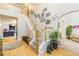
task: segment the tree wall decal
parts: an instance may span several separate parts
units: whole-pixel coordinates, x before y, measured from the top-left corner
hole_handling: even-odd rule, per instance
[[[30,11],[30,14],[34,16],[34,17],[39,19],[41,23],[42,21],[42,23],[45,22],[46,24],[50,24],[52,20],[55,21],[57,20],[58,16],[59,15],[51,16],[51,12],[50,11],[49,13],[47,8],[44,8],[42,11],[42,13],[35,13],[35,11],[33,10]]]

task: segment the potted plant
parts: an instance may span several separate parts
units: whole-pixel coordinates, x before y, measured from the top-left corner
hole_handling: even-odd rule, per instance
[[[2,43],[3,39],[0,39],[0,43]]]
[[[67,40],[68,39],[70,39],[71,34],[73,30],[73,28],[71,25],[67,26],[66,31]]]
[[[53,50],[58,48],[58,42],[59,32],[55,30],[55,31],[52,32],[49,37],[51,38],[50,42],[47,47],[47,53],[51,53],[52,50],[53,52]]]
[[[50,36],[51,40],[50,43],[52,43],[54,49],[57,49],[58,47],[58,40],[59,32],[58,31],[54,31],[50,34],[49,38]]]
[[[52,53],[50,52],[54,49],[52,49],[50,44],[48,44],[47,47],[47,53]]]
[[[52,50],[53,52],[53,46],[51,41],[47,46],[47,52],[50,53],[51,53]]]

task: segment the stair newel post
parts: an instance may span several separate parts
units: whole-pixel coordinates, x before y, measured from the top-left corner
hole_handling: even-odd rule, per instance
[[[45,42],[46,40],[46,22],[45,24]]]
[[[40,32],[38,30],[38,53],[39,55],[39,51],[40,43]]]
[[[38,43],[37,34],[37,30],[35,30],[36,35],[36,39],[35,39],[37,43]],[[36,45],[37,55],[38,53],[38,44]]]
[[[36,48],[37,51],[37,55],[39,52],[39,36],[40,34],[38,30],[36,28],[36,36],[37,46],[36,44],[37,50]]]
[[[29,42],[30,44],[30,31],[28,31],[27,34],[29,38],[28,44]]]

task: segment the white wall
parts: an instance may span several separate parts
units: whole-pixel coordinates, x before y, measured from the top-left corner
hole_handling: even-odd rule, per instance
[[[44,8],[47,8],[49,12],[50,11],[51,12],[51,16],[55,16],[55,15],[58,15],[59,17],[68,12],[70,12],[70,11],[79,10],[79,4],[76,3],[76,4],[71,3],[71,4],[50,4],[48,3],[48,4],[45,3],[44,5],[43,3],[39,3],[39,4],[33,4],[34,6],[36,6],[36,9],[35,10],[36,13],[41,13]],[[61,27],[62,27],[61,32],[63,33],[63,39],[60,40],[64,48],[74,52],[73,51],[76,52],[76,53],[79,52],[79,48],[78,47],[79,47],[79,43],[77,43],[76,42],[75,43],[73,41],[68,41],[67,39],[64,38],[66,35],[65,35],[65,29],[66,27],[63,27],[64,26],[68,25],[66,24],[68,22],[61,24]],[[49,25],[50,26],[54,27],[55,29],[57,26],[55,22],[53,22]],[[44,24],[40,24],[40,22],[39,21],[37,21],[37,25],[40,25],[38,27],[41,28],[41,26],[44,27]],[[43,49],[43,50],[40,51],[46,51],[46,48]],[[39,19],[34,19],[34,20],[39,20]],[[68,18],[71,21],[71,18]],[[64,20],[65,22],[66,20]],[[75,48],[75,47],[77,47]],[[78,16],[78,15],[77,15]],[[65,19],[65,18],[64,18]],[[59,19],[60,20],[60,19]]]
[[[0,38],[3,38],[2,28],[1,21],[1,16],[0,18]]]
[[[11,17],[16,17],[18,21],[18,39],[17,40],[21,40],[21,38],[22,36],[26,35],[26,30],[27,30],[27,27],[28,25],[27,24],[26,21],[27,19],[26,19],[27,17],[25,18],[20,12],[17,12],[17,11],[19,11],[19,8],[17,9],[16,8],[13,8],[12,10],[7,10],[6,8],[5,9],[0,7],[0,13],[1,15],[11,16]],[[11,8],[12,8],[12,7]],[[15,12],[16,11],[16,12]]]
[[[19,15],[18,18],[18,39],[21,39],[22,36],[25,36],[28,29],[28,26],[26,20],[27,22],[27,18],[21,15]]]
[[[61,20],[64,20],[65,25],[66,23],[65,30],[67,26],[72,25],[72,26],[79,25],[79,11],[75,12],[73,12],[62,17]],[[72,35],[79,35],[79,28],[75,28],[74,30],[73,28],[73,32]]]
[[[74,25],[79,25],[79,11],[71,13],[64,16],[60,19],[61,24],[60,25],[61,25],[61,29],[60,30],[62,32],[62,39],[60,39],[61,45],[62,48],[66,49],[71,51],[74,52],[74,53],[79,54],[79,43],[73,41],[68,39],[66,39],[66,28],[68,25],[71,25],[74,26]],[[77,36],[79,35],[79,28],[76,29],[73,29],[73,32],[72,35]],[[64,21],[62,22],[62,21]],[[64,22],[64,23],[63,23]],[[63,30],[63,31],[62,30]]]
[[[13,13],[20,12],[20,8],[17,7],[9,4],[7,3],[0,3],[0,9],[10,11],[15,12]]]
[[[34,10],[37,14],[41,14],[44,8],[47,8],[47,12],[51,12],[51,16],[49,17],[55,17],[55,15],[59,15],[57,16],[59,17],[64,14],[71,11],[78,10],[79,10],[79,7],[76,6],[79,6],[79,4],[72,4],[74,3],[70,4],[56,4],[42,3],[38,3],[36,4],[32,4],[32,6],[36,7],[32,9],[34,9]],[[40,29],[40,31],[45,27],[45,23],[43,22],[42,24],[37,17],[36,19],[34,16],[31,16],[32,19],[37,26],[38,29]],[[57,27],[57,21],[50,21],[52,22],[48,25],[46,26],[53,27],[55,30]],[[51,33],[48,33],[48,37],[49,35]],[[56,20],[57,20],[57,19],[56,18]],[[66,25],[66,24],[65,23],[65,25]],[[41,26],[42,26],[42,27],[41,28]],[[49,32],[50,32],[50,31],[49,30]]]

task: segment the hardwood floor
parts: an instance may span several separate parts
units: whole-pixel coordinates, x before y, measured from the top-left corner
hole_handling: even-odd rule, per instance
[[[79,55],[76,54],[66,50],[62,48],[58,48],[58,49],[51,52],[51,54],[45,53],[44,56],[79,56]]]
[[[23,45],[21,47],[11,50],[5,50],[1,52],[3,52],[3,56],[37,56],[36,51],[34,50],[24,42],[23,41]],[[59,48],[56,50],[52,51],[52,53],[50,54],[46,53],[45,52],[43,56],[78,56],[78,55],[66,50],[62,49],[63,48]],[[7,39],[3,41],[5,45],[6,41],[8,43],[9,41],[9,43],[17,40],[11,39],[12,40]]]
[[[8,44],[17,40],[16,39],[15,37],[5,37],[3,41],[3,44]]]
[[[36,51],[34,51],[31,47],[27,46],[27,45],[24,41],[23,44],[21,47],[11,50],[4,50],[3,52],[3,56],[36,56],[36,54],[37,56]]]

